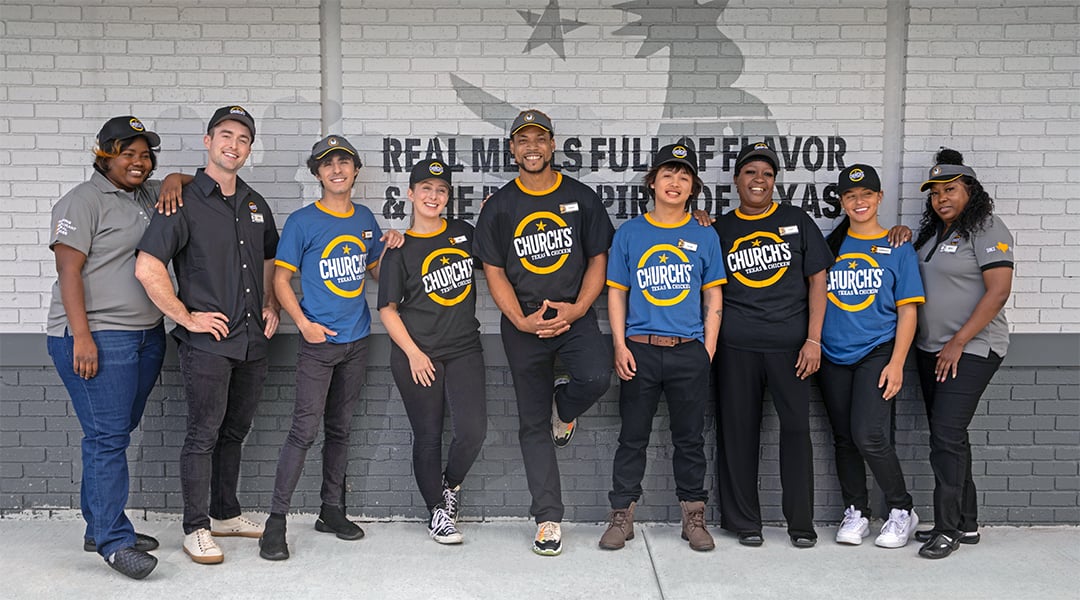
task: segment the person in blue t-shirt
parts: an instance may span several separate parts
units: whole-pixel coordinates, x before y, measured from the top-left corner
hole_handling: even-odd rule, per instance
[[[892,400],[902,387],[904,365],[915,334],[917,320],[916,307],[925,301],[916,253],[909,242],[893,248],[888,241],[886,229],[878,223],[878,212],[883,196],[879,176],[871,166],[856,163],[840,172],[836,191],[846,216],[826,240],[837,260],[828,272],[828,295],[821,340],[823,354],[819,382],[833,432],[837,473],[846,510],[836,536],[837,543],[859,545],[869,533],[870,511],[864,460],[882,489],[890,512],[874,544],[882,548],[904,547],[919,522],[892,441]]]
[[[292,317],[300,333],[296,373],[296,398],[291,428],[280,452],[270,513],[260,543],[260,556],[270,561],[290,558],[285,539],[285,518],[309,449],[317,436],[320,420],[324,421],[322,505],[315,529],[349,541],[362,538],[365,532],[345,516],[344,483],[353,411],[365,379],[371,316],[364,294],[368,276],[378,279],[379,261],[386,246],[401,246],[402,235],[392,230],[384,236],[369,209],[352,201],[352,191],[361,163],[355,148],[343,136],[331,135],[316,142],[306,165],[323,186],[321,199],[291,214],[285,223],[277,249],[274,288],[283,309]],[[299,302],[290,282],[294,273],[299,273],[303,298]]]
[[[705,551],[715,548],[713,537],[705,528],[704,511],[708,494],[704,487],[706,464],[703,432],[711,363],[720,329],[722,297],[720,285],[727,282],[719,239],[712,227],[701,227],[686,210],[687,201],[702,190],[695,153],[683,144],[661,147],[644,181],[655,199],[653,210],[624,224],[616,231],[607,264],[608,308],[614,346],[615,370],[621,380],[620,405],[621,429],[613,466],[610,523],[599,542],[600,548],[616,550],[633,538],[633,514],[641,492],[652,423],[662,392],[668,402],[672,443],[675,449],[672,460],[677,494],[682,510],[682,536],[694,550]]]

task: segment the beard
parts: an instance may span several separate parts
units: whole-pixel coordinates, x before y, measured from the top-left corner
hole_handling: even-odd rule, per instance
[[[541,173],[549,169],[553,161],[553,157],[544,161],[540,167],[536,169],[529,169],[520,163],[518,165],[520,170],[532,174],[536,174]]]

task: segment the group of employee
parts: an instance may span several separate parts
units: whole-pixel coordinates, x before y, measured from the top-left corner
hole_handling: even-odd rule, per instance
[[[644,181],[654,200],[652,209],[615,230],[595,191],[551,167],[556,147],[553,121],[538,109],[520,112],[508,132],[519,175],[486,200],[475,226],[443,215],[451,191],[452,170],[435,158],[418,162],[410,172],[411,225],[405,233],[381,230],[370,210],[351,197],[362,162],[356,148],[339,134],[315,142],[306,166],[321,185],[321,198],[288,216],[280,235],[267,202],[238,176],[255,138],[255,119],[239,105],[215,111],[204,135],[208,163],[194,174],[151,180],[161,139],[133,115],[109,119],[96,138],[92,178],[67,193],[53,208],[51,240],[58,276],[49,313],[48,348],[83,427],[81,509],[87,524],[84,547],[130,578],[143,579],[155,568],[157,539],[136,532],[124,514],[128,493],[127,447],[161,367],[164,348],[163,314],[174,321],[188,416],[180,464],[185,552],[200,565],[224,560],[217,536],[257,537],[262,558],[287,560],[286,515],[306,457],[323,423],[321,510],[314,528],[350,541],[365,534],[346,514],[344,480],[353,412],[365,379],[371,318],[364,294],[368,277],[379,279],[377,310],[392,340],[390,366],[413,430],[413,472],[430,515],[427,531],[440,544],[460,543],[460,492],[485,438],[487,417],[474,275],[480,267],[502,316],[500,330],[517,397],[519,437],[537,530],[532,550],[548,556],[562,552],[562,500],[557,450],[570,444],[585,413],[619,376],[621,429],[613,466],[610,521],[598,545],[614,551],[632,539],[653,418],[662,394],[668,402],[676,495],[682,511],[681,535],[695,551],[715,548],[705,522],[705,411],[715,400],[720,525],[748,547],[764,543],[757,485],[763,394],[768,389],[779,415],[782,504],[792,545],[815,546],[812,453],[809,428],[810,376],[816,373],[832,427],[844,510],[836,542],[858,545],[869,532],[870,510],[864,465],[869,465],[889,508],[876,545],[901,548],[914,535],[925,558],[941,558],[980,539],[967,429],[983,391],[1007,352],[1008,329],[1003,310],[1011,288],[1013,240],[975,174],[955,151],[942,150],[921,189],[930,193],[912,245],[907,227],[887,231],[877,218],[884,192],[875,168],[859,163],[841,171],[836,187],[845,216],[827,240],[803,210],[772,200],[779,158],[765,143],[749,144],[737,156],[733,170],[740,205],[714,222],[686,208],[703,186],[693,148],[681,142],[660,148]],[[283,308],[300,331],[293,422],[280,452],[269,518],[262,522],[244,514],[236,496],[242,445],[261,398],[269,345]],[[933,530],[922,532],[892,442],[892,408],[912,343],[926,408],[935,481]],[[606,288],[613,341],[601,336],[593,303]],[[451,442],[445,462],[442,454],[443,415],[450,416]]]

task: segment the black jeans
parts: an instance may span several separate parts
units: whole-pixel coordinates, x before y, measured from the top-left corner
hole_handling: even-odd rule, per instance
[[[541,339],[535,335],[522,332],[512,325],[505,316],[501,320],[501,336],[513,379],[518,408],[519,424],[519,438],[528,485],[532,498],[530,513],[538,523],[549,521],[561,522],[564,514],[559,470],[554,447],[551,440],[551,423],[555,355],[559,355],[570,376],[570,383],[562,388],[556,399],[560,419],[568,422],[585,413],[610,387],[613,361],[611,343],[600,334],[594,309],[590,308],[586,315],[572,324],[569,331],[556,337]]]
[[[180,456],[181,483],[184,506],[183,526],[185,534],[210,526],[210,518],[227,519],[239,516],[242,512],[237,496],[242,444],[249,430],[261,397],[268,362],[266,358],[250,361],[232,359],[204,351],[181,342],[178,346],[181,371],[188,408],[186,437]]]
[[[334,506],[343,506],[345,472],[348,462],[349,440],[354,410],[366,378],[368,343],[367,338],[343,344],[322,343],[316,344],[309,343],[301,338],[298,350],[296,376],[296,397],[290,430],[280,451],[270,513],[281,514],[288,512],[293,494],[302,473],[307,453],[316,439],[320,422],[324,421],[324,436],[322,456],[323,477],[320,496],[323,504]]]
[[[642,493],[641,483],[646,469],[646,455],[654,417],[662,393],[668,402],[670,427],[674,449],[672,462],[677,498],[681,501],[706,501],[708,496],[704,488],[706,461],[704,446],[704,419],[708,396],[710,361],[704,345],[699,342],[688,342],[672,347],[659,347],[628,341],[627,345],[634,357],[637,369],[633,379],[620,382],[620,409],[621,425],[618,448],[614,458],[612,479],[613,487],[608,498],[613,509],[623,509],[639,499]]]
[[[961,532],[978,531],[976,491],[972,476],[970,448],[967,429],[983,392],[1004,358],[992,352],[986,358],[964,353],[958,362],[956,378],[949,377],[943,382],[937,382],[935,377],[936,353],[917,350],[916,359],[930,431],[930,461],[935,477],[934,501],[935,523],[934,531],[955,538]]]
[[[435,381],[429,388],[413,382],[408,356],[396,345],[392,345],[390,360],[391,371],[403,401],[413,432],[412,456],[414,473],[419,489],[429,510],[442,502],[442,482],[444,474],[450,488],[461,484],[480,452],[486,435],[487,426],[484,364],[482,352],[477,351],[445,361],[432,361],[435,368]],[[445,409],[449,409],[451,436],[445,471],[442,466],[442,444]]]
[[[867,519],[871,518],[864,460],[882,489],[888,508],[910,510],[913,505],[897,455],[891,441],[893,401],[882,398],[883,389],[877,386],[881,373],[891,359],[894,343],[890,341],[876,347],[858,362],[850,365],[841,365],[833,363],[823,356],[818,379],[833,432],[836,465],[844,506],[855,506]]]
[[[795,367],[799,351],[767,353],[741,350],[720,344],[714,359],[717,399],[717,473],[721,511],[721,527],[732,532],[760,532],[762,526],[758,490],[758,471],[760,451],[760,433],[765,386],[771,393],[780,424],[779,457],[783,513],[787,521],[789,535],[817,538],[813,523],[813,463],[809,424],[810,381],[797,378]]]

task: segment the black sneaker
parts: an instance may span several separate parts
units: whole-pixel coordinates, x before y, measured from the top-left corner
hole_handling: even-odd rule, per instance
[[[444,476],[442,484],[442,491],[443,505],[447,514],[456,523],[459,507],[459,494],[461,490],[460,484],[450,488]]]
[[[435,541],[441,544],[459,544],[463,542],[463,537],[456,527],[454,522],[445,507],[439,505],[434,508],[429,523],[429,534]]]
[[[262,536],[259,541],[260,555],[263,559],[274,561],[287,560],[290,556],[286,540],[286,520],[283,514],[271,514],[265,523]]]
[[[149,575],[157,565],[157,558],[145,552],[138,550],[133,547],[126,547],[115,552],[106,559],[107,564],[115,570],[133,579],[140,580]]]
[[[156,549],[160,546],[158,540],[148,535],[136,533],[134,548],[145,553]],[[94,539],[88,538],[84,538],[84,544],[83,549],[87,552],[97,552],[97,547]]]
[[[533,547],[534,553],[544,556],[558,556],[561,552],[561,524],[556,522],[547,521],[539,524]]]
[[[321,508],[319,516],[315,524],[315,529],[320,532],[333,533],[340,539],[347,540],[358,540],[364,537],[364,531],[357,525],[347,518],[342,508],[323,504]]]

